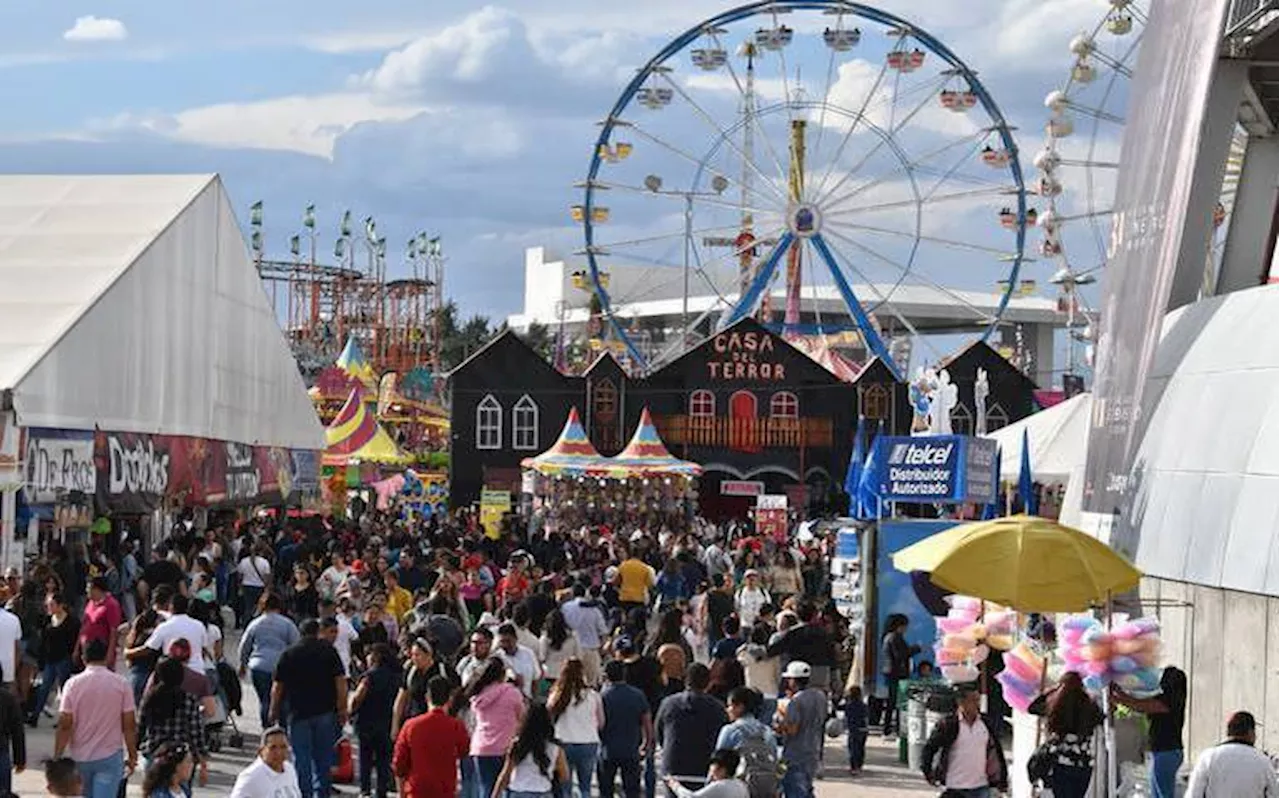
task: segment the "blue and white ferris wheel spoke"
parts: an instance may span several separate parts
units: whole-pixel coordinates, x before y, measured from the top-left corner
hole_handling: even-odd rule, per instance
[[[858,230],[897,237],[918,239],[920,241],[934,243],[953,248],[994,255],[1004,258],[1010,257],[1014,254],[1008,250],[991,247],[970,242],[925,235],[917,233],[838,220],[826,220],[826,224],[834,225],[841,229],[852,230]]]
[[[686,192],[676,191],[660,191],[656,192],[646,187],[596,180],[596,185],[600,188],[615,190],[641,195],[652,198],[656,201],[671,201],[685,203]],[[778,210],[775,205],[768,208],[745,206],[741,203],[717,197],[701,195],[694,192],[688,192],[689,196],[694,205],[708,205],[736,210],[744,208],[754,213],[766,214],[770,213],[777,214]],[[740,227],[740,222],[735,225]]]
[[[824,202],[860,170],[889,140],[894,138],[918,114],[933,101],[937,101],[933,92],[927,92],[921,101],[911,111],[907,116],[887,129],[887,136],[879,138],[876,143],[854,166],[847,170],[836,184],[824,192],[821,186],[814,202],[820,205]],[[939,86],[944,84],[947,79],[944,75],[938,82]],[[837,165],[838,160],[834,160],[829,168],[829,172]]]
[[[975,306],[960,294],[936,281],[923,271],[901,263],[870,246],[835,230],[828,230],[831,235],[851,247],[901,272],[901,277],[895,284],[895,288],[912,278],[920,284],[927,285],[945,294],[975,315],[975,321],[986,323],[993,321],[991,313]],[[904,321],[889,302],[891,311]],[[852,259],[846,256],[846,262],[852,264]]]
[[[968,200],[989,195],[994,197],[1008,195],[1013,188],[1012,186],[990,186],[982,188],[932,196],[922,200],[916,198],[834,210],[824,215],[824,220],[837,219],[848,216],[880,212],[922,205],[940,204],[953,201]]]
[[[738,156],[768,187],[777,191],[777,187],[771,179],[761,171],[754,161],[746,156],[734,141],[731,135],[698,103],[676,81],[672,80],[668,73],[660,73],[662,77],[696,112],[721,138]],[[779,194],[778,199],[785,203],[786,199],[785,195]]]
[[[885,182],[896,175],[910,175],[918,171],[923,165],[953,149],[972,143],[968,137],[948,143],[908,162],[899,162],[897,166],[889,171],[870,180],[854,188],[850,192],[831,200],[824,205],[824,213],[833,212],[848,201]],[[980,131],[975,135],[978,145],[982,144],[986,132]]]
[[[844,150],[856,129],[860,121],[864,119],[869,105],[876,94],[888,68],[888,60],[884,59],[876,78],[858,110],[853,116],[849,127],[844,134],[826,170],[819,181],[814,193],[816,197],[821,195],[832,172],[837,168]],[[825,96],[822,101],[828,101]]]
[[[760,118],[761,114],[758,107],[755,103],[754,93],[749,94],[734,68],[732,59],[728,59],[725,64],[727,71],[744,102],[744,114],[747,118],[747,123],[753,125],[755,131],[763,141],[766,149],[780,175],[787,175],[787,170],[773,145],[772,140],[764,131]],[[724,49],[718,34],[712,34],[712,38],[718,48]],[[750,110],[745,109],[747,102],[751,104]],[[744,159],[749,156],[742,156]]]
[[[660,137],[646,130],[634,122],[627,122],[628,129],[636,133],[641,137],[688,161],[697,169],[703,169],[706,165],[706,158],[699,158],[693,155]],[[728,185],[745,191],[754,197],[753,201],[759,201],[768,204],[772,207],[776,207],[776,198],[765,195],[754,189],[752,185],[743,183],[723,173],[718,173],[728,181]],[[601,181],[595,181],[596,185],[602,185]]]

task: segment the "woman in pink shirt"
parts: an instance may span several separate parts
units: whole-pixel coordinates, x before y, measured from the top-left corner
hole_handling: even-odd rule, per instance
[[[484,668],[475,675],[462,694],[469,702],[474,728],[471,739],[468,763],[474,783],[479,785],[479,796],[490,796],[502,769],[504,759],[524,714],[525,706],[523,695],[519,689],[506,681],[507,669],[503,662],[496,657],[488,660]]]

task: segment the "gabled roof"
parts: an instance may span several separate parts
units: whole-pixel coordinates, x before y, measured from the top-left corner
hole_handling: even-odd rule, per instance
[[[1034,389],[1038,386],[1035,381],[984,341],[980,340],[975,340],[951,355],[941,359],[936,368],[940,370],[947,368],[952,364],[964,358],[974,358],[983,363],[989,363],[993,364],[1025,382],[1029,388]]]
[[[858,374],[853,380],[854,384],[867,383],[893,383],[902,384],[894,373],[883,361],[879,356],[875,356],[864,363]]]
[[[445,375],[447,379],[453,378],[456,374],[476,361],[489,354],[500,346],[518,345],[528,352],[532,359],[542,364],[547,371],[563,377],[563,375],[549,363],[518,334],[510,328],[506,328],[495,334],[491,339],[456,366]]]
[[[302,449],[323,449],[323,431],[256,272],[222,183],[213,175],[86,176],[0,175],[0,390],[10,390],[20,425],[169,434]]]

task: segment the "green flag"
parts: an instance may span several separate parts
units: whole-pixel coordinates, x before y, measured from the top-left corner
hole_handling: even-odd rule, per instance
[[[254,252],[260,255],[263,250],[263,242],[261,230],[253,230],[251,237],[251,247]]]
[[[351,234],[351,210],[345,210],[342,216],[340,226],[340,235],[344,237],[349,237]]]
[[[304,211],[303,226],[309,229],[314,229],[315,225],[315,207],[313,203],[306,206]]]
[[[375,249],[376,255],[380,258],[385,257],[386,251],[386,238],[380,238],[375,243]]]
[[[297,257],[300,253],[300,236],[296,234],[290,237],[290,253]]]
[[[334,253],[335,258],[341,261],[346,257],[346,247],[347,239],[344,237],[340,237],[335,240]]]
[[[409,239],[406,247],[407,255],[408,260],[415,260],[418,254],[417,237]]]
[[[254,202],[250,207],[250,224],[256,227],[260,227],[263,222],[263,202],[260,200]]]
[[[441,238],[437,236],[430,239],[428,243],[429,245],[429,254],[432,256],[439,256],[441,253]]]
[[[374,244],[377,240],[377,234],[375,221],[371,215],[365,219],[365,233],[367,241]]]

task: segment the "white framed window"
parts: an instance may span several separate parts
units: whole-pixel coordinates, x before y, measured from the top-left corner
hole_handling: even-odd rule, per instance
[[[798,398],[794,393],[787,391],[779,391],[772,394],[770,401],[770,417],[780,419],[798,419]]]
[[[714,392],[704,389],[699,389],[691,393],[689,400],[689,416],[697,418],[707,418],[714,417],[716,412],[716,402]]]
[[[503,415],[502,406],[492,394],[487,394],[477,406],[476,413],[476,448],[484,450],[495,450],[502,448],[502,437]]]
[[[971,435],[973,432],[973,419],[972,415],[966,406],[962,403],[958,403],[951,409],[951,419],[952,433],[958,435]]]
[[[999,403],[994,403],[988,408],[986,417],[988,434],[1009,425],[1009,418],[1007,413]]]
[[[513,448],[517,450],[536,450],[538,446],[539,408],[527,393],[514,405],[512,413]]]

